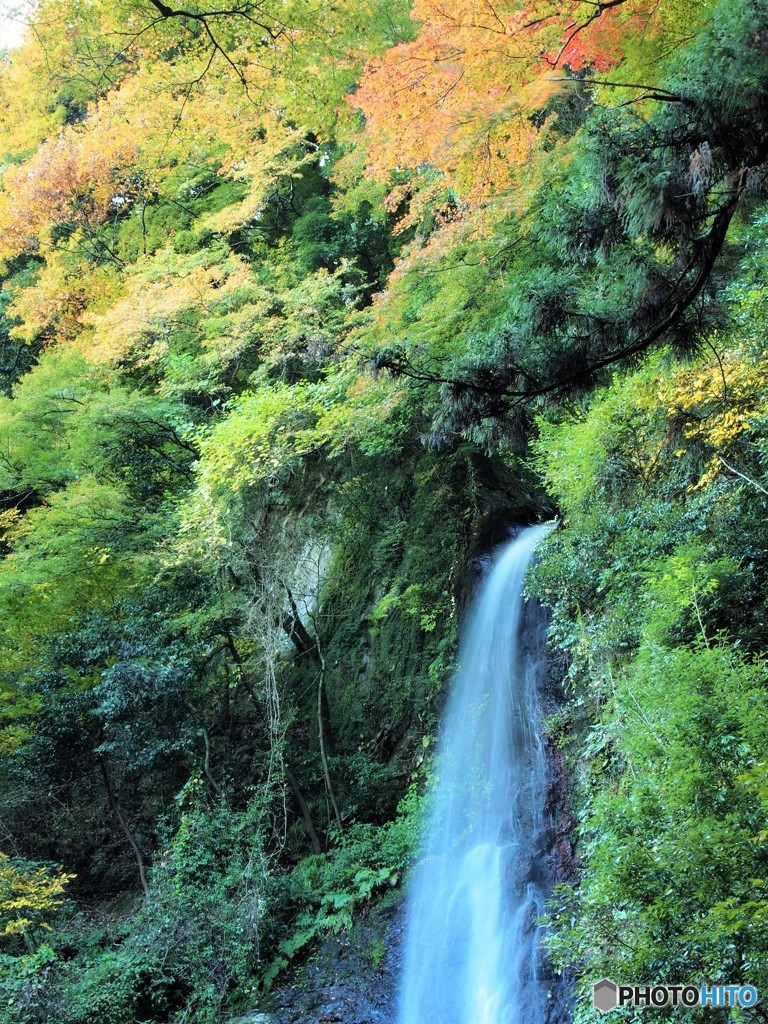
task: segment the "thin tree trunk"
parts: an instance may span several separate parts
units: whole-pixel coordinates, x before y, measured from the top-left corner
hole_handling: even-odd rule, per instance
[[[100,762],[101,772],[110,805],[118,820],[124,832],[133,851],[138,868],[140,883],[145,896],[149,896],[149,888],[147,880],[143,855],[127,822],[118,804],[105,764]]]
[[[199,731],[203,737],[205,748],[204,773],[209,782],[219,797],[223,796],[223,792],[222,788],[216,781],[211,772],[211,749],[209,733],[207,729],[204,727]]]
[[[340,831],[344,830],[330,775],[325,744],[325,730],[323,708],[325,665],[325,660],[318,641],[317,650],[320,666],[320,671],[318,679],[318,697],[317,708],[320,754],[326,788],[333,810],[335,819]]]
[[[768,495],[768,490],[755,480],[728,463],[721,455],[718,455],[720,462],[728,469],[739,477],[752,485],[764,494]]]
[[[291,789],[299,807],[309,835],[314,854],[322,854],[322,848],[306,801],[295,777],[289,766],[284,761],[283,766],[285,775]]]

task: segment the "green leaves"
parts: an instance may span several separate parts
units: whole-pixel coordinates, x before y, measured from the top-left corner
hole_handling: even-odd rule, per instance
[[[754,876],[768,869],[764,854],[754,845],[755,831],[765,812],[741,781],[742,773],[759,759],[768,739],[762,707],[766,682],[765,665],[741,660],[724,645],[646,650],[615,679],[615,693],[603,716],[614,723],[615,751],[624,764],[616,786],[599,785],[592,796],[589,817],[582,830],[588,869],[580,888],[582,924],[570,924],[569,952],[587,956],[592,971],[605,969],[607,976],[651,976],[663,980],[739,976],[748,961],[754,978],[767,966],[748,911],[728,913],[743,902],[754,904]]]
[[[762,397],[752,319],[743,312],[761,278],[752,259],[741,268],[751,285],[733,289],[730,321],[712,339],[712,352],[679,366],[661,354],[615,379],[578,412],[541,422],[537,450],[540,466],[563,504],[567,525],[550,537],[548,554],[535,570],[538,587],[555,606],[552,640],[569,658],[573,757],[584,758],[577,773],[582,869],[577,885],[561,890],[553,907],[551,949],[560,963],[583,961],[584,979],[602,976],[687,980],[766,977],[768,963],[756,937],[764,914],[765,845],[764,752],[767,743],[764,566],[755,556],[767,543],[761,464],[754,458],[763,438]],[[728,475],[729,457],[750,473]]]

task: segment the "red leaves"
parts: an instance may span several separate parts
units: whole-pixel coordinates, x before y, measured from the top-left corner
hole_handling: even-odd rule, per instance
[[[483,194],[507,187],[528,160],[546,119],[531,117],[538,110],[543,110],[557,93],[569,87],[566,66],[578,71],[589,65],[602,72],[622,59],[625,18],[620,10],[626,0],[616,0],[601,7],[578,0],[565,4],[542,0],[526,6],[511,0],[416,0],[412,16],[423,24],[417,40],[394,47],[370,64],[350,102],[364,112],[369,125],[371,173],[382,177],[395,169],[437,168],[466,195]]]
[[[52,227],[68,223],[81,226],[87,223],[98,224],[106,217],[110,202],[118,188],[116,171],[129,165],[135,151],[133,143],[127,138],[99,136],[97,140],[81,138],[70,132],[53,142],[44,143],[30,159],[23,164],[6,172],[4,182],[5,190],[0,195],[0,259],[8,259],[22,252],[34,250]]]

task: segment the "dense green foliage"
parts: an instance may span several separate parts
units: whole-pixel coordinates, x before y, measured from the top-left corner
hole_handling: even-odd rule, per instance
[[[594,4],[467,1],[365,4],[246,3],[228,14],[201,0],[182,13],[155,2],[41,2],[31,12],[34,30],[0,67],[3,187],[0,196],[0,968],[2,1024],[210,1024],[254,1003],[327,932],[347,930],[363,908],[398,885],[414,853],[433,745],[477,556],[503,537],[508,524],[560,516],[530,584],[552,609],[551,644],[568,696],[547,727],[569,759],[579,870],[553,893],[548,940],[553,960],[579,977],[578,1018],[592,1016],[587,987],[596,979],[741,982],[768,988],[768,716],[766,712],[768,425],[767,340],[768,6],[764,0]],[[441,77],[447,51],[461,72],[452,98]]]
[[[730,324],[717,336],[718,350],[683,368],[663,353],[635,371],[616,376],[580,416],[542,424],[537,444],[541,466],[568,519],[535,572],[538,589],[556,597],[552,633],[569,662],[568,679],[573,697],[555,725],[572,757],[578,788],[583,869],[579,886],[560,886],[554,905],[552,947],[560,962],[577,960],[612,977],[653,978],[662,981],[765,977],[768,868],[765,843],[768,814],[765,753],[768,745],[765,588],[766,493],[763,487],[766,434],[762,316],[755,305],[766,286],[753,275],[765,257],[765,228],[762,216],[746,238],[749,255],[726,294]]]

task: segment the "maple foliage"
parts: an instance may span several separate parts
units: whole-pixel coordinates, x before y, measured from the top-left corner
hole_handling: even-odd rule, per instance
[[[0,229],[2,236],[0,259],[5,260],[50,242],[49,232],[52,228],[68,225],[82,228],[103,221],[119,191],[119,171],[130,166],[136,147],[127,137],[113,131],[98,134],[97,138],[84,140],[71,133],[53,142],[42,145],[31,159],[19,167],[8,169],[4,177],[4,188],[0,196]]]
[[[34,282],[13,290],[13,300],[8,304],[8,311],[14,322],[8,335],[30,345],[38,340],[46,344],[55,339],[65,341],[73,339],[80,331],[80,315],[99,294],[98,271],[82,266],[80,255],[70,250],[49,250],[47,260],[37,274]],[[77,246],[77,236],[72,240]]]
[[[136,66],[135,59],[126,43],[130,36],[124,32],[123,4],[94,0],[73,4],[62,4],[52,0],[40,0],[35,5],[33,28],[25,33],[22,45],[4,56],[0,78],[0,126],[2,130],[2,156],[15,162],[30,155],[45,140],[52,140],[61,129],[80,120],[90,104],[125,78]]]
[[[517,0],[416,0],[411,15],[422,26],[416,40],[392,48],[370,63],[349,102],[365,114],[369,135],[369,173],[384,177],[396,169],[415,169],[427,165],[438,169],[465,194],[479,198],[506,188],[526,173],[551,121],[553,101],[574,91],[585,72],[605,72],[622,62],[634,38],[651,36],[663,27],[657,5],[643,0],[616,0],[598,5],[579,0],[562,3],[543,0],[525,4]]]

